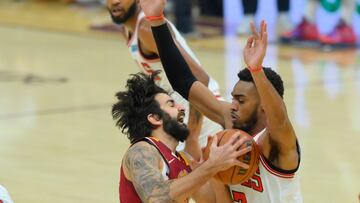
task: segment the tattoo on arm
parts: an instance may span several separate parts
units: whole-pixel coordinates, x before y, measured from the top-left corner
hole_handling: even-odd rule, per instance
[[[127,168],[130,173],[134,186],[140,198],[144,202],[160,202],[158,203],[167,202],[177,202],[172,200],[170,196],[170,187],[171,181],[165,180],[161,172],[160,166],[160,162],[162,158],[157,149],[149,144],[142,144],[140,145],[135,145],[130,148],[125,159],[125,164]]]

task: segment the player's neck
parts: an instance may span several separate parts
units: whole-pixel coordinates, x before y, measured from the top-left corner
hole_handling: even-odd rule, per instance
[[[138,16],[141,10],[139,8],[134,15],[127,20],[124,24],[127,29],[131,32],[135,32],[133,31],[135,30]]]
[[[248,133],[251,135],[255,135],[262,131],[265,127],[266,129],[266,121],[262,119],[259,119],[255,125]]]
[[[174,152],[179,142],[173,137],[169,135],[161,129],[157,129],[153,131],[152,136],[156,137],[157,138],[170,149]]]

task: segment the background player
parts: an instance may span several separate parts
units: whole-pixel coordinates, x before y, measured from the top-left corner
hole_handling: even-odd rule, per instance
[[[144,73],[150,74],[157,70],[163,70],[162,65],[158,53],[155,42],[152,35],[151,28],[143,13],[135,0],[107,0],[107,6],[114,23],[124,25],[125,29],[124,37],[127,41],[127,45],[132,56],[135,60],[137,64]],[[189,109],[189,118],[185,117],[185,122],[187,123],[191,133],[190,137],[192,138],[197,137],[200,131],[200,142],[201,146],[206,146],[207,136],[222,130],[221,126],[220,126],[206,118],[202,119],[200,113],[190,106],[186,100],[181,97],[178,93],[174,92],[172,95],[175,100],[186,107],[186,113]],[[221,98],[219,90],[218,83],[207,74],[200,66],[199,62],[183,38],[172,23],[168,22],[171,27],[175,40],[185,59],[190,64],[195,64],[191,70],[195,76],[209,88],[217,98]],[[160,86],[166,89],[170,89],[171,87],[165,74],[163,72],[158,79]],[[186,145],[186,151],[192,154],[195,149],[195,146]],[[183,149],[181,145],[178,149]],[[200,157],[194,157],[198,159]]]
[[[352,27],[352,21],[353,13],[356,9],[356,0],[337,0],[333,2],[326,0],[322,0],[320,1],[325,10],[332,13],[340,9],[340,18],[338,22],[333,29],[333,30],[326,34],[322,34],[320,33],[316,24],[316,12],[319,5],[319,0],[307,0],[306,12],[301,22],[292,30],[282,33],[281,40],[285,42],[302,41],[309,42],[319,42],[325,45],[340,45],[355,46],[357,39],[356,35]]]

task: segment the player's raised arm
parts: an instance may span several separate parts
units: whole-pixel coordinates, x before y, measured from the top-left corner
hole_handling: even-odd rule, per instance
[[[144,12],[152,26],[153,35],[156,42],[159,54],[167,76],[173,88],[178,92],[201,112],[210,119],[224,126],[224,110],[229,108],[223,108],[224,103],[218,101],[209,89],[197,80],[191,72],[189,67],[174,41],[172,37],[171,32],[163,17],[163,11],[166,1],[167,0],[141,0],[140,4]]]
[[[273,164],[284,170],[292,170],[297,168],[299,163],[296,141],[296,135],[287,114],[286,108],[282,98],[267,78],[263,70],[262,63],[266,52],[268,35],[267,37],[267,30],[265,21],[261,21],[261,29],[258,33],[253,23],[251,23],[252,35],[248,40],[244,52],[244,59],[253,78],[260,98],[262,107],[265,112],[267,120],[266,121],[267,134],[271,148],[277,152],[275,157],[270,157],[270,160],[273,160]]]
[[[175,32],[177,32],[174,27],[170,27],[171,32],[177,46],[180,51],[186,62],[189,66],[191,71],[196,78],[201,82],[207,86],[208,86],[209,81],[210,77],[201,66],[200,63],[193,54],[189,47],[185,46],[180,42],[178,40],[176,36]],[[142,20],[140,25],[139,34],[140,39],[142,44],[145,48],[158,56],[159,55],[154,37],[152,33],[151,26],[150,22],[146,20]]]

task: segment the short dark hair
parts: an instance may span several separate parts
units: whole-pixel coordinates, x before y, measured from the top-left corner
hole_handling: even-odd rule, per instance
[[[155,99],[155,95],[161,93],[169,94],[168,92],[162,88],[155,84],[155,78],[159,76],[160,71],[156,71],[150,76],[143,73],[132,74],[129,80],[127,80],[126,87],[126,91],[122,91],[115,93],[118,100],[112,107],[112,116],[115,121],[116,119],[116,126],[120,128],[122,133],[126,134],[131,143],[142,138],[150,136],[154,127],[148,120],[147,117],[149,114],[153,114],[158,115],[161,120],[163,113],[160,107],[160,105]]]
[[[264,72],[267,78],[271,83],[276,90],[283,99],[284,92],[284,89],[283,82],[279,74],[278,74],[273,70],[272,69],[267,67],[263,67]],[[254,83],[254,81],[250,72],[247,68],[245,68],[238,73],[239,80],[242,81],[250,82]]]

